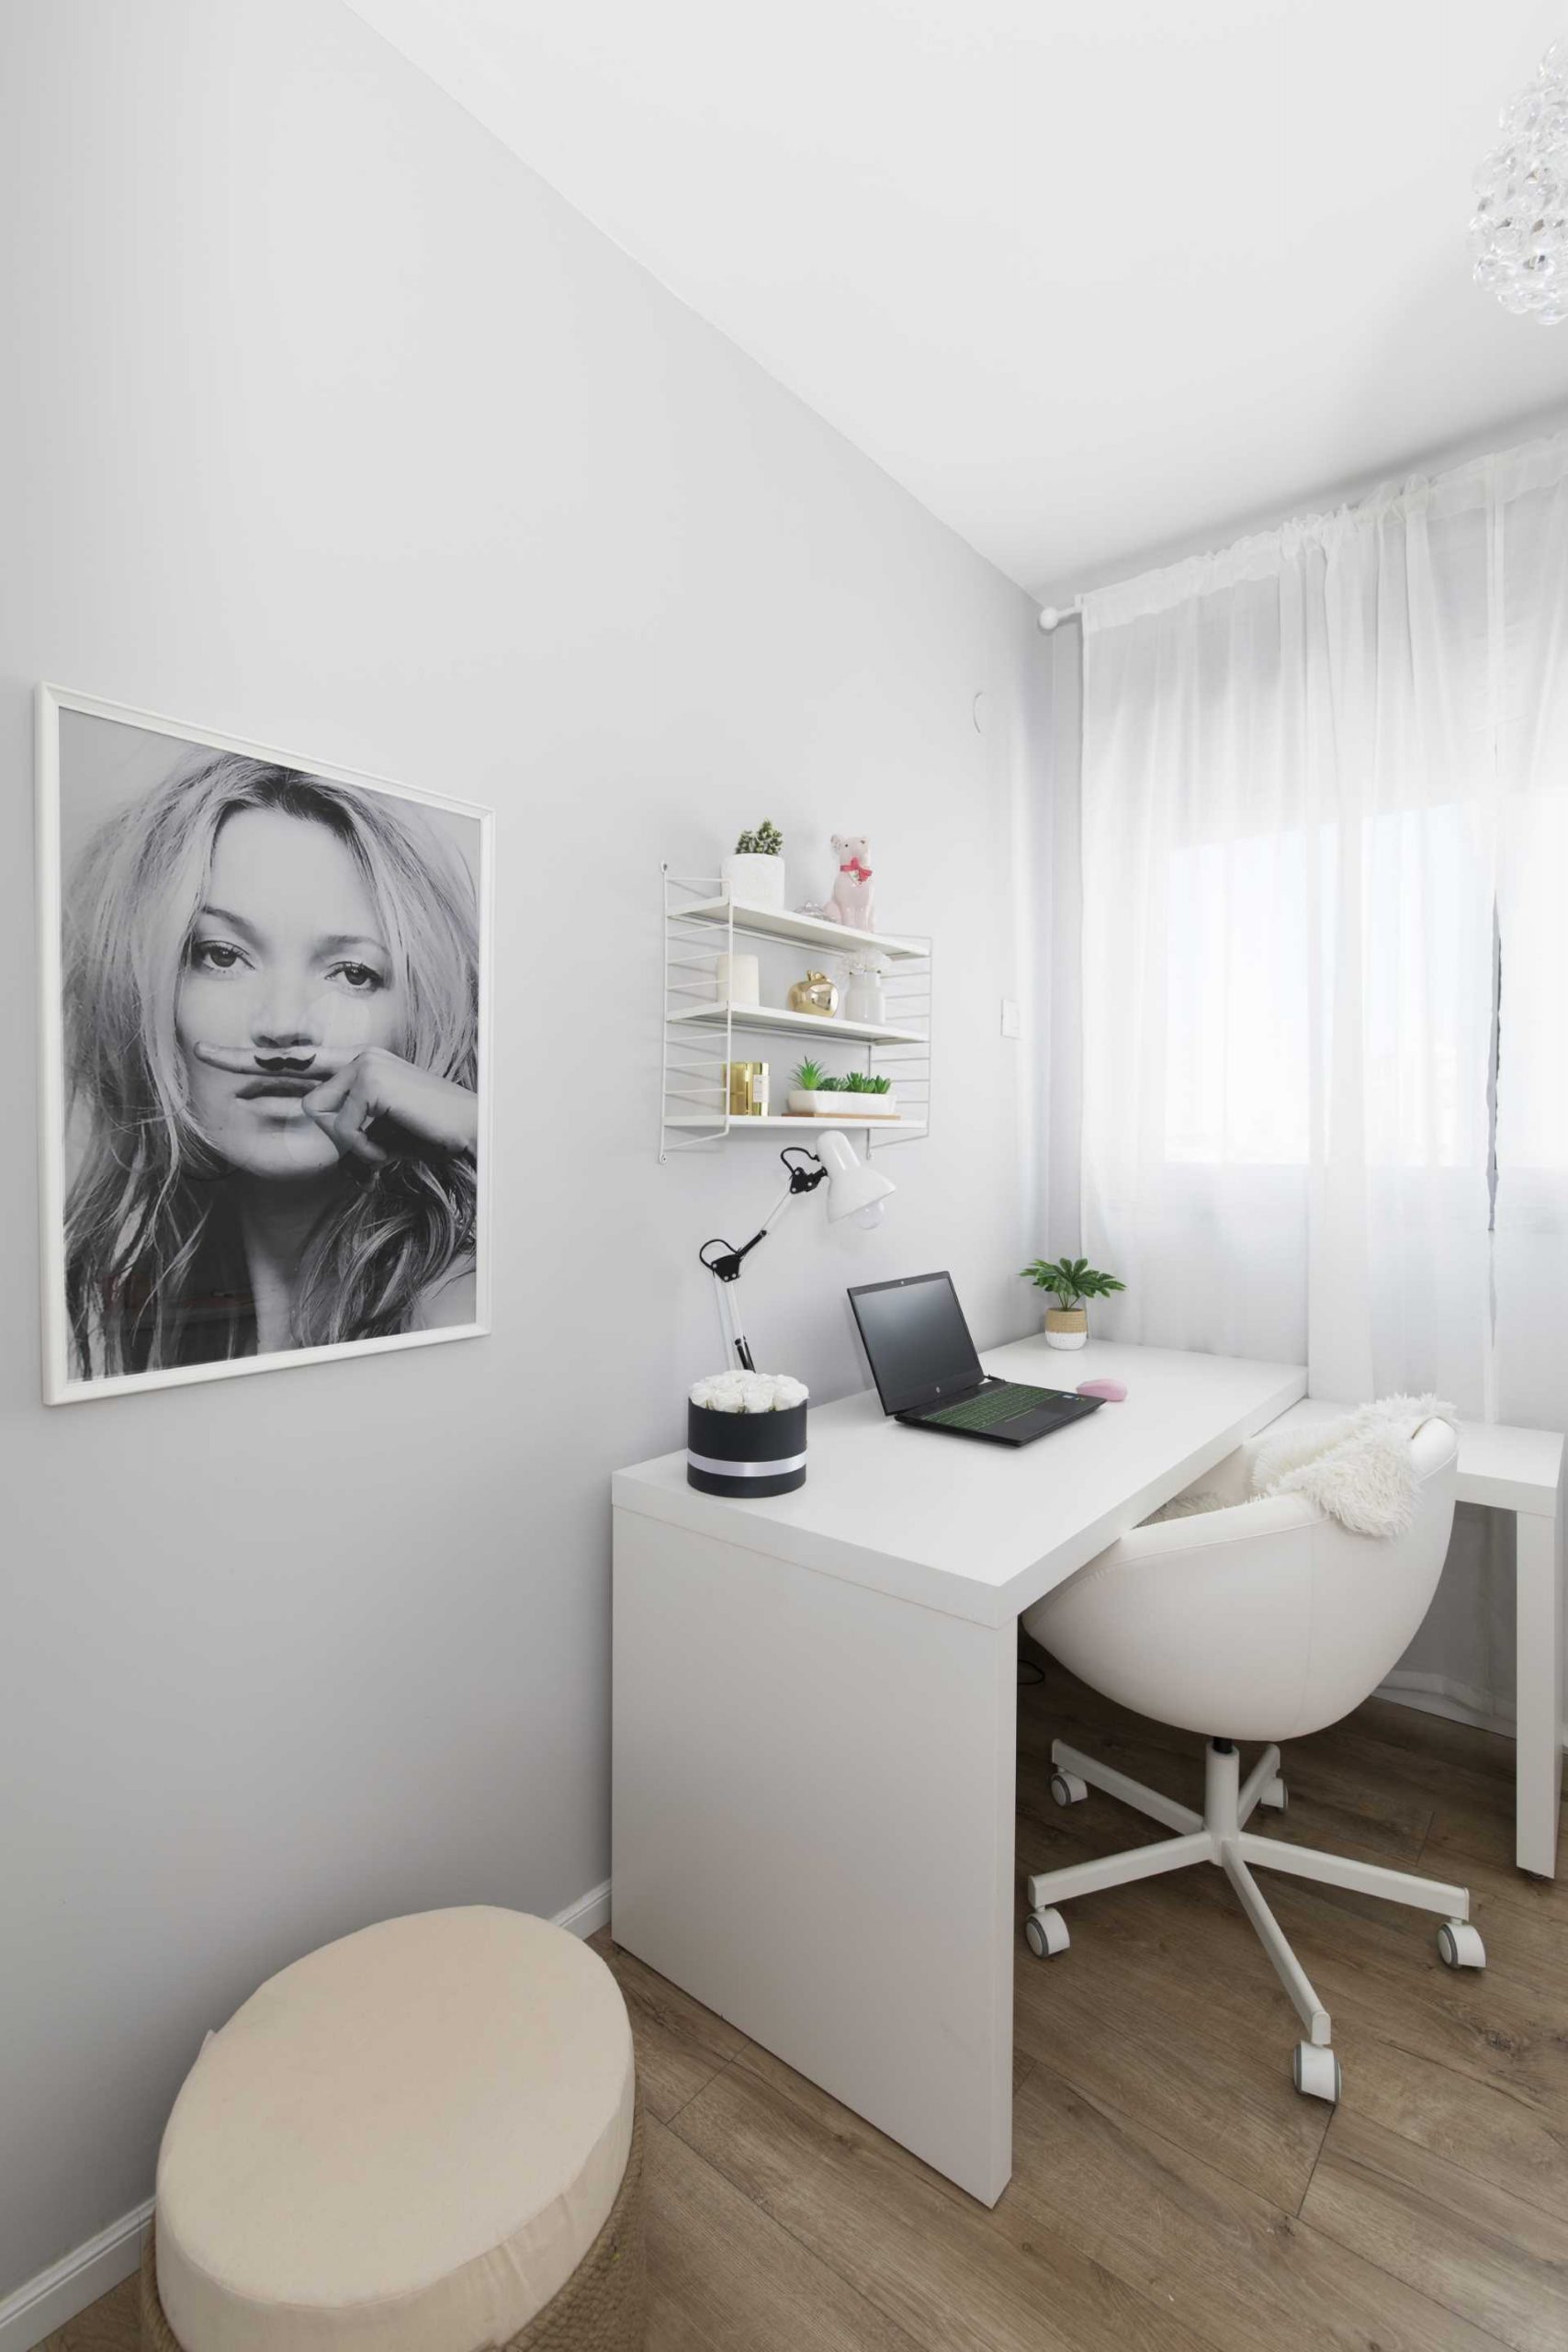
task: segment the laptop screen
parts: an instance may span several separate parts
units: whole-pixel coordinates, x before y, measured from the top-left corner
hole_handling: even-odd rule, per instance
[[[885,1412],[895,1413],[933,1404],[977,1385],[984,1375],[949,1273],[944,1272],[852,1288],[849,1294]]]

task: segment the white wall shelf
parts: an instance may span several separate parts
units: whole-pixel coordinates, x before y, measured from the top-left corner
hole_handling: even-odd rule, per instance
[[[931,1117],[930,1014],[931,959],[930,943],[840,925],[821,917],[729,899],[715,878],[676,876],[662,867],[664,973],[660,1155],[716,1148],[737,1133],[791,1134],[806,1144],[811,1129],[840,1128],[864,1135],[867,1152],[926,1136]],[[719,958],[734,956],[736,941],[761,943],[765,967],[768,949],[795,949],[819,967],[829,958],[875,954],[884,959],[885,1020],[872,1023],[798,1012],[779,1004],[737,1004],[719,993]],[[853,1067],[888,1080],[898,1115],[882,1118],[857,1104],[880,1098],[845,1093],[842,1115],[819,1118],[788,1115],[783,1107],[788,1087],[783,1069],[772,1069],[773,1111],[766,1117],[729,1114],[728,1064],[756,1057],[736,1040],[772,1035],[790,1038],[798,1054],[827,1057],[829,1069],[848,1057]],[[793,979],[776,953],[763,977],[768,992],[783,996]]]
[[[880,953],[891,961],[926,961],[930,956],[929,943],[877,933],[839,924],[833,921],[785,910],[763,907],[719,896],[685,905],[681,911],[685,921],[715,924],[748,937],[761,938],[841,954],[857,950]]]
[[[927,1133],[925,1122],[861,1115],[851,1113],[841,1117],[838,1115],[809,1116],[787,1114],[736,1115],[731,1120],[727,1133],[731,1136],[751,1132],[790,1131],[804,1142],[811,1130],[863,1130],[881,1136],[908,1138]],[[699,1114],[675,1114],[665,1123],[672,1128],[700,1128],[711,1132],[712,1121]],[[845,1102],[852,1102],[855,1097],[846,1094]]]
[[[836,1015],[829,1018],[775,1006],[716,1002],[695,1006],[668,1015],[671,1022],[746,1032],[784,1034],[801,1038],[814,1037],[826,1046],[839,1041],[926,1046],[924,1031],[853,1021]]]

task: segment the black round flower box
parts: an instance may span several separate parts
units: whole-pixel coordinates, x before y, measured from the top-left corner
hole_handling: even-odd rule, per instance
[[[789,1492],[804,1485],[807,1473],[807,1403],[762,1413],[727,1413],[688,1401],[688,1484],[705,1492],[728,1497],[760,1498]]]

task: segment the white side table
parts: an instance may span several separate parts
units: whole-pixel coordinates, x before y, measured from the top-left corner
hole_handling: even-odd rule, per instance
[[[1562,1560],[1563,1439],[1559,1433],[1490,1424],[1461,1423],[1458,1498],[1514,1512],[1517,1531],[1516,1633],[1516,1859],[1518,1868],[1547,1878],[1555,1875],[1562,1782],[1563,1601]]]
[[[1459,1426],[1458,1499],[1513,1512],[1517,1530],[1516,1623],[1516,1859],[1518,1868],[1547,1879],[1555,1876],[1562,1769],[1562,1666],[1563,1634],[1562,1552],[1564,1438],[1558,1432],[1462,1421]],[[1273,1428],[1337,1417],[1347,1408],[1315,1397],[1293,1405]]]

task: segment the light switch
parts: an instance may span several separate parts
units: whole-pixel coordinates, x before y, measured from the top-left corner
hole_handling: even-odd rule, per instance
[[[1001,1000],[1000,1033],[1004,1038],[1018,1039],[1021,1037],[1022,1032],[1021,1006],[1016,1000],[1006,998]]]

